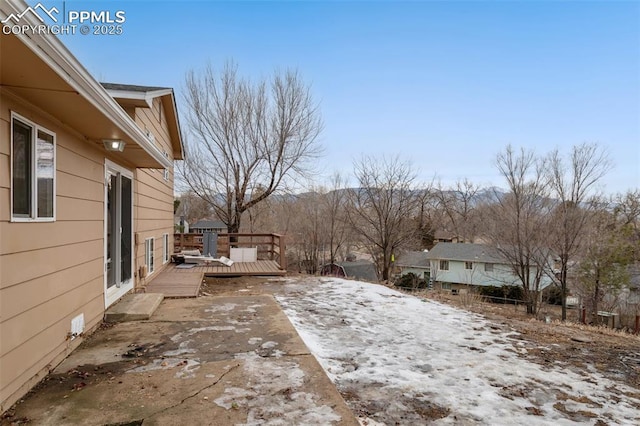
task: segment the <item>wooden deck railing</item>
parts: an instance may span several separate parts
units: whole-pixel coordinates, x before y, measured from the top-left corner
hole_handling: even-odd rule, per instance
[[[258,260],[271,260],[276,261],[281,269],[286,269],[286,248],[284,236],[272,233],[268,234],[232,233],[219,233],[217,240],[217,252],[216,257],[223,256],[230,257],[230,247],[246,248],[257,247],[257,252]],[[174,236],[174,252],[179,252],[183,250],[203,249],[203,233],[176,233]]]

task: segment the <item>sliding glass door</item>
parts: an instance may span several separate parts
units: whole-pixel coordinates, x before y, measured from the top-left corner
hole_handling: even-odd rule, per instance
[[[107,306],[133,287],[133,276],[132,272],[133,258],[133,216],[132,202],[133,198],[132,173],[113,164],[107,163],[105,181],[105,261],[106,283],[106,302]]]

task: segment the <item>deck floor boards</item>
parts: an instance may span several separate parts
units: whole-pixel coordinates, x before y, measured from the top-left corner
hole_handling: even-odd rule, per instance
[[[198,268],[186,269],[176,269],[174,265],[170,266],[151,279],[145,290],[148,293],[161,293],[168,297],[197,297],[203,278],[203,271]]]
[[[236,262],[230,267],[219,264],[214,262],[208,265],[199,266],[204,272],[204,276],[224,276],[263,275],[267,276],[284,275],[287,271],[280,269],[280,268],[277,262],[268,260],[259,260],[255,262]]]
[[[231,267],[225,266],[215,262],[208,264],[197,265],[191,268],[185,269],[176,268],[177,265],[171,264],[165,269],[154,276],[149,277],[150,281],[145,288],[145,292],[150,293],[162,293],[166,297],[197,297],[202,282],[205,276],[215,277],[236,276],[278,276],[285,275],[286,271],[280,268],[277,262],[268,260],[260,260],[256,262],[236,262]]]

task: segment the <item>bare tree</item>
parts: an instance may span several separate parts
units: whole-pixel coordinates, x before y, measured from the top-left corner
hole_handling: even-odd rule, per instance
[[[190,190],[178,197],[180,202],[176,214],[186,219],[189,224],[193,224],[199,220],[209,218],[212,214],[212,210],[208,203],[207,203]]]
[[[312,191],[304,194],[298,195],[294,210],[290,212],[296,216],[293,219],[294,227],[296,236],[295,245],[299,251],[299,261],[302,269],[309,274],[315,274],[319,268],[322,247],[325,242],[325,223],[322,219],[320,195],[317,191]]]
[[[495,202],[488,208],[489,214],[485,223],[491,226],[487,237],[500,254],[506,259],[522,287],[528,314],[536,314],[538,307],[538,297],[548,264],[549,254],[545,240],[545,230],[548,211],[548,186],[544,175],[545,162],[536,157],[533,152],[521,149],[519,153],[514,152],[512,147],[508,146],[503,153],[498,154],[496,162],[497,168],[506,180],[509,190],[507,194],[495,194]]]
[[[625,194],[619,194],[614,197],[614,213],[620,222],[623,230],[629,234],[629,239],[633,248],[633,259],[640,262],[640,189],[628,190]]]
[[[338,173],[331,177],[330,190],[324,187],[312,188],[306,193],[298,194],[286,214],[291,216],[291,229],[289,246],[295,252],[296,258],[295,263],[299,264],[299,269],[312,274],[318,272],[320,265],[328,262],[333,263],[337,261],[339,252],[344,252],[344,247],[349,237],[349,228],[346,222],[346,191],[343,187],[344,180]]]
[[[626,225],[625,217],[617,214],[616,209],[608,209],[610,203],[598,202],[593,212],[589,215],[588,222],[585,227],[585,243],[579,255],[580,261],[577,270],[577,286],[586,305],[590,308],[594,321],[597,321],[597,313],[603,303],[606,310],[612,310],[618,304],[620,295],[630,282],[628,266],[633,260],[634,245],[631,238],[632,229]]]
[[[463,242],[473,242],[477,232],[477,222],[474,217],[475,209],[475,198],[481,187],[465,178],[463,181],[457,181],[454,187],[449,189],[444,189],[440,183],[434,194],[439,203],[439,207],[444,211],[453,231],[457,237],[462,237]]]
[[[550,240],[551,245],[559,257],[560,265],[559,279],[562,298],[562,321],[566,320],[567,309],[566,304],[568,273],[568,268],[580,245],[580,238],[585,228],[590,212],[590,204],[588,198],[596,185],[613,166],[605,150],[595,144],[584,143],[572,148],[568,163],[564,160],[558,150],[551,153],[548,162],[549,179],[552,190],[552,195],[557,201],[552,217],[554,222]]]
[[[354,163],[354,172],[360,187],[349,191],[350,205],[347,211],[349,223],[365,242],[374,256],[383,280],[388,280],[391,268],[392,254],[405,243],[415,236],[415,226],[412,226],[411,219],[416,213],[419,202],[418,192],[415,187],[415,176],[410,163],[401,161],[398,157],[378,159],[366,156]]]
[[[418,208],[415,219],[416,237],[416,249],[431,249],[434,244],[434,234],[436,229],[442,222],[437,205],[436,197],[434,195],[435,192],[430,183],[428,187],[418,192],[419,199],[418,204]]]
[[[329,191],[322,196],[323,206],[323,216],[326,223],[326,236],[328,239],[327,243],[329,247],[329,263],[336,263],[338,253],[347,239],[348,233],[345,214],[345,183],[344,179],[339,173],[335,173],[331,178]]]
[[[318,137],[323,127],[318,105],[314,102],[309,89],[296,71],[277,72],[269,79],[264,79],[255,83],[238,75],[237,66],[229,63],[218,75],[210,65],[201,73],[191,70],[186,77],[185,103],[187,110],[187,121],[191,137],[186,142],[187,157],[181,170],[184,180],[193,192],[210,204],[219,218],[226,223],[230,232],[238,232],[243,214],[246,210],[263,201],[280,188],[287,179],[305,174],[311,166],[311,161],[320,155],[321,150],[318,144]]]
[[[248,220],[244,220],[240,229],[239,232],[247,232],[251,233],[266,232],[272,232],[276,229],[273,226],[273,221],[271,216],[272,206],[274,202],[273,197],[268,197],[261,202],[253,205],[245,211]],[[261,188],[257,188],[255,196],[257,196],[262,192]]]

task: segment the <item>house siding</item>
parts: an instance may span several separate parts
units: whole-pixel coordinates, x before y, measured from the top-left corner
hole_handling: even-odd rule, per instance
[[[0,84],[0,413],[4,412],[55,367],[101,323],[107,306],[139,283],[138,267],[144,258],[144,239],[150,236],[156,237],[155,262],[159,271],[162,267],[162,234],[173,235],[173,169],[165,181],[162,171],[136,168],[170,165],[174,152],[182,156],[171,90],[161,91],[166,97],[154,100],[151,109],[126,107],[126,115],[55,36],[49,34],[35,33],[30,36],[22,34],[2,34],[1,43],[11,60],[1,62]],[[13,222],[11,215],[12,164],[11,151],[11,121],[14,113],[55,135],[55,182],[54,217],[35,221],[23,217]],[[107,166],[132,178],[132,235],[135,239],[132,247],[132,280],[106,291],[105,254],[106,246],[105,195]],[[105,138],[122,138],[128,146],[123,153],[107,152],[101,140]],[[71,336],[71,320],[83,315],[84,329],[79,335]],[[4,2],[1,7],[4,17],[19,11],[22,3]],[[144,129],[154,133],[157,147],[168,154],[164,159],[144,137]],[[37,194],[48,201],[47,195]]]
[[[43,111],[11,96],[1,96],[0,101],[0,337],[0,413],[7,409],[82,342],[82,338],[69,339],[71,320],[79,314],[84,314],[85,333],[89,333],[102,322],[105,309],[104,232],[105,163],[107,158],[133,173],[133,231],[135,235],[134,269],[135,285],[145,284],[137,272],[140,266],[145,264],[144,242],[146,238],[155,237],[155,274],[163,269],[163,234],[169,234],[169,254],[173,250],[173,169],[169,170],[169,179],[164,181],[163,170],[137,168],[116,161],[104,152],[101,145],[93,146],[72,130],[62,125]],[[10,201],[11,178],[10,173],[11,115],[13,111],[56,134],[56,220],[52,222],[33,223],[11,222]],[[166,121],[144,109],[135,108],[135,119],[139,126],[154,133],[156,145],[172,159],[172,150]],[[157,98],[153,105],[163,106]]]
[[[0,98],[0,207],[0,337],[0,410],[3,411],[79,344],[82,339],[68,339],[72,317],[84,314],[86,332],[100,324],[104,311],[103,187],[104,157],[99,151],[36,108],[6,95]],[[12,223],[10,209],[10,130],[11,110],[56,134],[56,221],[41,223]]]
[[[410,273],[414,274],[420,278],[424,279],[428,279],[429,278],[429,274],[430,272],[428,267],[421,268],[413,267],[402,267],[401,272],[402,270],[401,275],[406,275]]]
[[[517,277],[514,276],[507,265],[494,264],[494,272],[484,272],[484,263],[474,261],[472,269],[465,269],[465,262],[461,261],[449,260],[449,270],[443,270],[439,269],[439,261],[433,261],[431,266],[432,276],[436,281],[442,282],[457,283],[470,285],[487,286],[518,285]]]
[[[491,272],[485,272],[484,268],[485,262],[473,262],[473,269],[465,269],[465,261],[449,260],[449,270],[439,270],[439,260],[431,262],[432,277],[436,282],[480,286],[495,286],[499,287],[504,285],[521,286],[522,284],[518,277],[512,271],[511,266],[504,264],[492,263],[494,270]],[[540,288],[544,288],[552,283],[549,277],[543,276]],[[532,275],[531,280],[533,281],[535,274],[535,268],[532,266]]]
[[[164,181],[164,171],[160,169],[146,169],[140,168],[135,171],[134,204],[135,229],[137,234],[137,242],[135,255],[137,266],[145,265],[145,239],[154,238],[154,273],[148,278],[152,278],[167,266],[163,261],[163,234],[169,234],[169,256],[173,251],[173,202],[174,198],[173,189],[173,168],[169,169],[169,179]],[[160,98],[155,98],[151,108],[135,108],[135,122],[143,129],[153,134],[156,146],[163,152],[167,153],[168,157],[173,160],[173,151],[163,104]],[[137,286],[143,286],[146,282],[146,278],[142,278],[138,281]],[[162,113],[158,112],[162,109]]]

